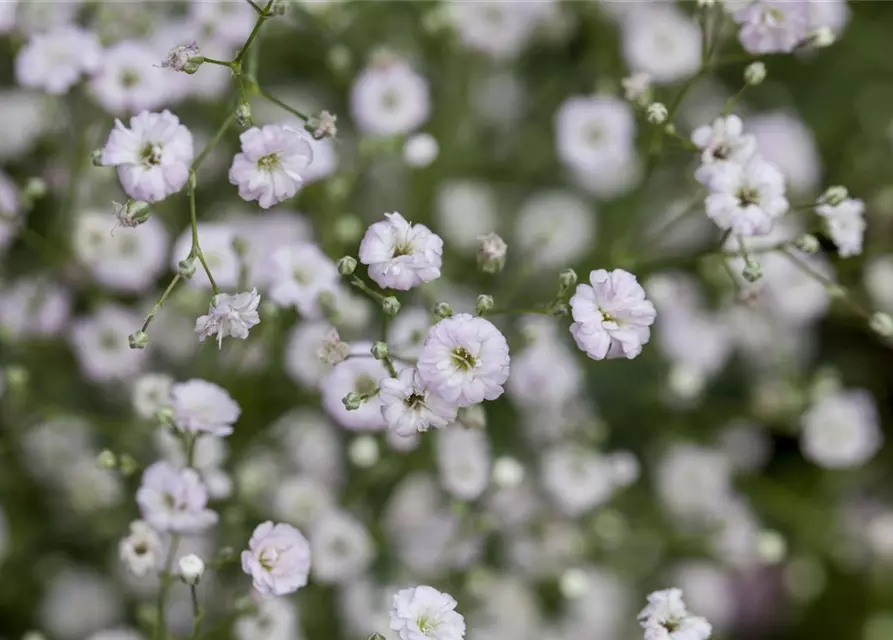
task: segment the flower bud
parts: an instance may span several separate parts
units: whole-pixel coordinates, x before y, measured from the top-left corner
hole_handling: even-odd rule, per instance
[[[250,105],[247,103],[241,103],[236,111],[236,123],[242,128],[248,128],[251,124],[252,111]]]
[[[624,90],[624,96],[626,100],[644,107],[650,102],[651,96],[651,77],[648,73],[639,72],[621,80],[621,84]]]
[[[366,640],[385,640],[385,637],[381,634],[376,632],[369,635]]]
[[[342,403],[347,411],[354,411],[359,409],[364,399],[360,394],[354,391],[351,391],[342,398]]]
[[[494,274],[500,272],[504,266],[507,252],[507,245],[500,236],[494,233],[488,233],[477,238],[479,244],[477,258],[479,268],[485,273]]]
[[[22,191],[23,198],[30,202],[33,202],[46,196],[48,189],[46,182],[42,178],[36,177],[32,177],[27,179]]]
[[[380,458],[378,442],[371,436],[365,435],[354,438],[351,442],[348,449],[348,456],[351,462],[356,466],[362,468],[371,468]]]
[[[96,167],[102,167],[106,166],[102,160],[103,153],[102,149],[94,149],[91,153],[91,160],[92,164]]]
[[[103,449],[97,457],[97,467],[106,470],[111,470],[117,468],[118,462],[116,455],[110,449]]]
[[[881,337],[893,337],[893,318],[888,314],[881,312],[875,312],[871,317],[869,323],[870,328]]]
[[[820,203],[829,204],[827,205],[835,206],[839,205],[849,197],[848,191],[846,187],[838,185],[828,188],[819,199]]]
[[[144,331],[140,330],[128,336],[129,345],[131,349],[143,349],[147,346],[149,341],[148,334]]]
[[[178,262],[178,274],[184,278],[189,279],[195,274],[196,268],[196,262],[194,258],[187,258]]]
[[[134,228],[145,222],[149,218],[151,213],[150,206],[147,202],[137,200],[129,199],[126,203],[122,204],[112,201],[115,208],[115,215],[118,222],[121,226],[129,228]]]
[[[476,306],[476,315],[483,316],[494,308],[494,300],[492,296],[484,294],[482,294],[477,297]]]
[[[659,102],[654,102],[646,107],[646,117],[649,123],[657,125],[664,123],[667,119],[669,114],[666,106]]]
[[[742,272],[742,276],[749,282],[756,282],[762,278],[761,266],[757,263],[752,261],[746,264]]]
[[[351,256],[344,256],[338,261],[337,266],[339,274],[343,276],[348,276],[354,274],[358,264],[356,259]]]
[[[500,487],[505,488],[514,488],[522,483],[524,476],[524,467],[515,458],[507,456],[501,456],[494,461],[492,472],[492,477],[495,484]]]
[[[825,26],[815,29],[808,37],[808,42],[817,48],[823,48],[831,46],[836,40],[836,36],[830,27]]]
[[[820,244],[817,238],[811,234],[805,234],[796,239],[794,244],[797,249],[807,254],[814,254],[819,250]]]
[[[756,86],[762,83],[765,79],[767,75],[767,70],[765,64],[762,62],[758,61],[750,64],[745,68],[744,75],[745,83],[750,86]]]
[[[172,426],[174,418],[173,410],[169,407],[163,407],[155,411],[154,416],[155,421],[164,426]]]
[[[386,360],[389,356],[389,351],[388,347],[386,343],[379,341],[375,341],[372,346],[371,351],[372,356],[377,360]]]
[[[559,294],[564,294],[576,286],[578,279],[576,272],[572,269],[566,269],[559,274]]]
[[[125,477],[130,476],[138,470],[139,466],[135,459],[128,454],[121,454],[119,461],[119,468],[121,472]]]
[[[382,309],[387,316],[394,317],[400,312],[401,306],[400,302],[394,296],[390,296],[385,298],[382,302]]]
[[[433,308],[433,313],[439,318],[443,319],[451,317],[453,313],[451,306],[446,302],[437,302]]]
[[[198,584],[205,570],[205,564],[196,554],[189,554],[179,559],[178,563],[180,571],[180,578],[187,584],[193,586]]]
[[[341,340],[339,333],[336,328],[332,328],[317,350],[317,356],[324,362],[330,365],[335,365],[345,360],[349,354],[349,345]]]

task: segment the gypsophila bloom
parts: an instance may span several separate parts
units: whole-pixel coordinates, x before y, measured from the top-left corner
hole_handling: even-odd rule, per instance
[[[130,524],[130,534],[119,542],[119,558],[127,570],[135,576],[141,577],[157,571],[162,562],[162,542],[157,532],[143,520],[136,520]]]
[[[397,212],[385,214],[386,220],[374,223],[368,228],[359,248],[359,261],[368,266],[369,277],[381,287],[399,290],[406,290],[436,279],[440,276],[443,240],[423,224],[411,224]]]
[[[178,45],[169,50],[166,60],[162,62],[162,67],[189,74],[195,73],[200,65],[189,60],[200,56],[200,51],[197,43],[193,42],[187,45]]]
[[[131,198],[148,202],[157,202],[182,189],[186,184],[194,154],[192,134],[171,112],[166,110],[160,113],[152,113],[145,111],[130,119],[130,127],[125,127],[120,120],[115,120],[115,127],[110,134],[101,154],[102,165],[116,167],[123,189]]]
[[[785,195],[785,179],[777,167],[756,155],[744,164],[725,162],[710,172],[709,185],[710,192],[705,201],[706,213],[721,229],[730,230],[740,236],[766,235],[770,232],[774,221],[788,211],[789,205]]]
[[[390,613],[389,628],[396,632],[400,640],[462,640],[466,627],[463,616],[454,610],[458,604],[454,598],[429,586],[419,586],[400,590],[394,596]]]
[[[381,408],[382,399],[377,392],[379,381],[388,376],[388,372],[382,362],[370,356],[350,358],[334,366],[331,371],[320,383],[323,407],[332,418],[344,427],[352,431],[375,431],[383,429],[386,425]],[[346,410],[343,400],[351,392],[364,398],[357,409]],[[356,343],[351,352],[358,354],[368,354],[371,347],[371,343]]]
[[[158,410],[170,405],[170,393],[174,380],[166,374],[154,374],[144,374],[135,380],[132,392],[132,403],[134,410],[139,417],[147,420],[153,418]]]
[[[310,144],[300,131],[285,125],[267,125],[263,127],[255,127],[242,133],[240,137],[242,151],[234,157],[229,173],[229,182],[238,187],[240,197],[247,201],[257,201],[261,208],[267,209],[294,196],[304,183],[303,175],[313,160],[313,151]]]
[[[312,571],[314,582],[343,584],[358,578],[367,570],[375,554],[375,548],[369,533],[359,520],[345,511],[332,510],[323,515],[313,526],[309,535],[313,561]]]
[[[838,249],[839,255],[844,258],[861,254],[866,224],[864,218],[865,203],[859,199],[848,198],[836,205],[821,204],[816,207],[817,214],[824,218],[829,235]]]
[[[326,337],[322,342],[317,350],[317,357],[328,365],[334,365],[346,359],[350,350],[349,344],[341,340],[338,330],[333,327],[328,330]]]
[[[218,294],[213,297],[208,315],[201,316],[196,320],[195,329],[200,341],[204,341],[208,336],[216,334],[218,341],[218,347],[222,348],[223,337],[229,336],[241,339],[247,339],[250,328],[261,322],[257,308],[261,301],[256,289],[234,295],[226,294]]]
[[[197,585],[205,571],[205,564],[201,558],[194,554],[189,554],[179,559],[178,564],[180,575],[184,582],[190,585]]]
[[[747,4],[733,13],[734,20],[740,25],[739,39],[743,47],[749,52],[755,54],[780,53],[789,53],[806,39],[809,33],[809,22],[808,3],[804,0],[758,0]]]
[[[682,598],[682,591],[675,588],[655,592],[648,595],[648,606],[639,613],[638,617],[640,624],[645,629],[644,640],[707,640],[712,632],[712,628],[708,621],[701,617],[691,615],[687,610]]]
[[[651,77],[648,73],[642,72],[637,72],[621,80],[621,84],[624,90],[624,96],[626,100],[642,105],[649,103],[651,92]]]
[[[731,115],[718,118],[712,124],[699,127],[692,132],[691,138],[695,145],[702,150],[701,160],[702,164],[694,175],[702,184],[709,185],[711,176],[720,163],[728,162],[742,164],[751,159],[756,151],[756,141],[753,135],[743,133],[743,123],[737,115]]]
[[[590,284],[579,284],[570,302],[574,322],[569,329],[577,344],[591,359],[599,359],[624,357],[631,359],[637,356],[650,338],[650,326],[655,320],[656,312],[652,303],[645,298],[645,292],[633,274],[621,269],[612,271],[598,270],[590,272]]]
[[[185,534],[193,534],[201,532],[217,522],[218,517],[215,512],[207,508],[208,495],[207,490],[198,473],[191,468],[177,469],[167,462],[156,462],[145,470],[136,498],[144,520],[157,531]]]
[[[430,166],[436,159],[439,153],[439,144],[436,138],[428,133],[422,132],[410,136],[406,141],[403,147],[403,158],[407,165],[411,167],[420,169]]]
[[[623,52],[631,70],[649,74],[654,81],[660,83],[668,83],[693,75],[701,65],[701,58],[699,28],[695,21],[667,5],[652,5],[645,10],[638,12],[634,18],[623,22]]]
[[[487,488],[491,475],[491,459],[490,446],[485,430],[465,428],[459,424],[438,432],[436,440],[436,462],[441,484],[446,492],[456,499],[469,502],[478,499]]]
[[[477,257],[480,268],[487,273],[498,273],[504,266],[508,247],[504,240],[496,233],[491,232],[477,237],[478,249]]]
[[[104,52],[101,66],[91,80],[90,87],[97,102],[109,113],[119,115],[139,113],[144,110],[155,110],[170,102],[178,85],[170,82],[170,77],[157,63],[158,54],[155,48],[146,42],[134,40],[124,40],[113,45]]]
[[[315,127],[312,135],[315,140],[321,140],[325,138],[334,138],[337,134],[337,116],[323,109],[314,121]]]
[[[823,467],[831,469],[858,468],[873,457],[881,446],[883,435],[879,428],[876,404],[871,395],[864,389],[832,392],[822,397],[802,415],[800,448],[806,458]]]
[[[174,384],[171,390],[171,407],[174,413],[173,418],[175,427],[184,433],[197,434],[205,433],[216,436],[226,436],[232,433],[234,424],[238,419],[242,410],[225,389],[213,383],[199,379],[193,379],[186,382]]]
[[[380,389],[379,396],[381,403],[382,414],[389,428],[402,437],[407,437],[432,428],[442,428],[455,421],[458,407],[434,394],[429,393],[417,370],[413,368],[407,368],[400,372],[396,378],[383,378],[379,383]]]
[[[299,530],[287,524],[275,524],[268,521],[256,526],[249,542],[249,549],[242,552],[241,557],[242,570],[252,577],[254,588],[265,596],[273,595],[280,596],[293,593],[306,584],[311,564],[311,555],[309,543]]]
[[[340,276],[334,263],[314,244],[307,242],[300,242],[280,248],[273,253],[263,267],[265,275],[270,283],[269,298],[278,305],[285,307],[295,307],[301,315],[309,319],[319,319],[323,313],[318,299],[322,293],[334,294],[340,281]]]
[[[25,47],[20,51],[15,61],[16,80],[24,87],[41,89],[50,94],[59,95],[65,94],[84,75],[93,73],[99,66],[103,52],[96,35],[75,25],[59,25],[49,31],[32,35]]]
[[[351,109],[354,120],[360,132],[378,136],[386,136],[407,133],[419,127],[428,119],[430,112],[429,83],[404,61],[396,59],[387,59],[369,67],[358,75],[351,90]]]
[[[461,407],[469,406],[485,400],[494,400],[503,394],[503,385],[508,378],[510,361],[508,345],[502,333],[488,320],[466,314],[458,314],[440,321],[429,329],[418,362],[418,374],[430,392]]]

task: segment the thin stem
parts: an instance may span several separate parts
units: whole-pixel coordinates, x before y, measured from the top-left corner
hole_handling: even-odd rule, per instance
[[[187,188],[189,198],[190,216],[192,236],[192,245],[190,255],[198,259],[202,266],[211,284],[214,295],[219,294],[219,289],[205,258],[200,246],[197,226],[195,196],[194,173],[190,177]]]
[[[818,282],[833,295],[840,297],[849,308],[855,313],[864,319],[868,320],[871,318],[871,314],[855,300],[851,292],[845,287],[835,282],[823,274],[814,269],[797,255],[789,248],[785,248],[781,253],[786,257],[802,272]]]
[[[226,67],[232,69],[233,65],[232,61],[227,61],[210,58],[202,55],[199,59],[204,63],[207,63]]]
[[[240,63],[244,57],[257,35],[261,26],[270,16],[269,11],[273,4],[274,0],[269,0],[263,10],[259,13],[258,18],[246,42],[233,62],[236,63]]]
[[[156,303],[151,311],[147,316],[141,330],[145,333],[157,314],[172,293],[182,277],[180,274],[176,274],[160,298]]]
[[[201,165],[213,149],[220,141],[235,119],[235,112],[231,111],[212,138],[202,150],[193,162],[191,168],[191,172],[196,172]]]
[[[190,585],[190,591],[193,613],[193,623],[192,640],[198,640],[200,633],[201,623],[204,615],[201,609],[198,597],[196,585]]]
[[[170,546],[160,576],[161,583],[157,600],[156,609],[156,622],[153,636],[154,640],[161,640],[167,637],[165,617],[166,600],[171,584],[171,572],[173,564],[181,539],[180,534],[172,534]]]
[[[257,12],[260,14],[264,14],[264,9],[262,8],[258,5],[252,0],[246,0],[255,10]]]
[[[370,287],[357,276],[355,275],[350,277],[349,283],[364,293],[380,305],[385,301],[386,296],[374,290]]]
[[[288,112],[307,122],[310,120],[310,117],[276,98],[259,86],[255,90],[264,98]]]

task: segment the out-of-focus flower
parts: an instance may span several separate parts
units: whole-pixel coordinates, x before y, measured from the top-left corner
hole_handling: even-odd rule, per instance
[[[382,412],[382,400],[379,394],[375,394],[381,380],[389,375],[384,365],[370,356],[358,357],[348,359],[334,366],[331,371],[320,383],[323,407],[333,419],[346,428],[353,431],[375,431],[383,429],[386,425]],[[357,409],[347,411],[342,400],[350,393],[354,393],[363,398]],[[354,346],[356,353],[364,352],[368,354],[371,345],[367,343],[359,343]]]
[[[336,266],[315,244],[301,242],[278,249],[264,265],[263,270],[270,283],[269,298],[278,305],[285,307],[293,306],[305,317],[311,319],[319,319],[322,313],[319,297],[325,293],[333,294],[338,286],[340,279]]]
[[[365,572],[375,555],[373,542],[366,529],[358,519],[343,511],[331,510],[323,515],[311,528],[309,534],[312,557],[312,575],[315,582],[342,584],[357,578]]]
[[[381,287],[399,290],[406,290],[437,279],[440,275],[443,247],[443,240],[423,224],[411,224],[398,213],[385,214],[386,220],[374,223],[368,228],[359,248],[359,261],[368,266],[369,277]]]
[[[839,469],[859,467],[873,457],[881,446],[883,436],[879,428],[876,405],[870,394],[862,389],[837,392],[818,399],[801,418],[801,450],[806,457],[820,466],[831,469]]]
[[[822,204],[816,207],[816,213],[824,218],[830,237],[837,247],[839,255],[845,258],[861,254],[866,224],[864,218],[865,203],[859,199],[848,198],[836,205]]]
[[[156,462],[145,470],[136,498],[144,519],[151,526],[158,531],[185,534],[193,534],[201,532],[217,522],[218,517],[215,512],[207,508],[208,495],[207,490],[199,475],[194,469],[186,468],[177,470],[167,462]]]
[[[146,43],[133,40],[125,40],[108,48],[102,55],[102,62],[90,84],[93,93],[100,105],[111,114],[118,115],[134,114],[147,110],[154,110],[169,103],[171,95],[171,85],[165,71],[157,64],[157,54],[153,48]]]
[[[249,541],[249,549],[242,552],[241,557],[242,570],[252,577],[254,588],[264,595],[283,596],[294,592],[306,585],[311,565],[311,552],[309,543],[300,531],[290,525],[281,523],[277,524],[267,521],[256,527]]]
[[[298,625],[298,619],[293,602],[287,597],[266,597],[260,596],[254,598],[254,610],[238,617],[233,626],[233,632],[237,640],[293,640],[299,636]]]
[[[789,190],[797,194],[809,194],[818,187],[822,172],[821,159],[813,133],[802,120],[788,113],[775,111],[760,113],[748,118],[746,125],[747,132],[756,138],[759,155],[777,167],[784,176]]]
[[[789,53],[805,40],[809,32],[808,2],[804,0],[757,0],[735,10],[731,16],[740,26],[739,39],[743,47],[752,54]]]
[[[692,75],[699,69],[701,63],[700,30],[696,22],[681,13],[671,6],[662,5],[649,7],[645,10],[637,12],[635,17],[623,22],[623,52],[631,70],[646,73],[657,83],[670,83]]]
[[[201,242],[202,252],[216,282],[219,287],[229,289],[238,286],[240,267],[240,258],[232,246],[236,236],[236,227],[224,222],[199,222],[196,227]],[[179,263],[190,253],[192,238],[191,229],[187,228],[178,238],[174,245],[171,258],[171,269],[177,272]],[[194,274],[187,282],[192,286],[211,290],[211,285],[203,268],[197,268]]]
[[[58,26],[44,33],[34,33],[16,58],[15,65],[16,78],[19,84],[25,87],[41,89],[50,94],[59,95],[67,93],[71,87],[79,81],[82,75],[89,75],[97,70],[104,55],[96,35],[73,24]]]
[[[547,450],[543,456],[542,465],[542,484],[549,496],[553,498],[562,512],[571,517],[577,517],[608,501],[614,493],[615,488],[610,462],[606,457],[591,451],[586,451],[568,444],[560,444]]]
[[[132,393],[132,403],[134,410],[139,417],[148,420],[153,418],[158,410],[169,406],[171,401],[170,394],[173,383],[173,379],[166,374],[158,373],[149,373],[141,376],[134,381]]]
[[[194,435],[205,434],[221,437],[229,435],[233,432],[233,424],[238,420],[241,410],[238,404],[234,401],[226,390],[218,385],[201,379],[194,379],[186,382],[174,384],[171,389],[171,403],[174,424],[180,431]]]
[[[411,167],[419,169],[430,166],[436,159],[439,153],[439,145],[437,139],[430,134],[423,132],[410,136],[404,145],[403,150],[403,157],[405,162]]]
[[[400,372],[396,378],[390,377],[382,378],[379,383],[380,389],[379,395],[383,417],[389,428],[402,437],[407,437],[431,428],[440,429],[455,421],[458,407],[436,395],[429,393],[415,368],[407,368]]]
[[[630,106],[617,98],[606,96],[578,96],[565,99],[555,116],[556,145],[559,158],[574,171],[588,174],[603,169],[605,165],[624,161],[632,155],[635,132],[635,122]]]
[[[135,576],[145,576],[158,570],[162,562],[162,542],[156,531],[144,521],[136,520],[130,524],[130,534],[119,542],[119,557],[126,569]]]
[[[466,627],[463,616],[455,611],[457,601],[449,595],[428,586],[419,586],[400,590],[394,595],[389,624],[390,628],[397,633],[400,640],[425,640],[429,638],[436,640],[462,640]]]
[[[387,136],[408,133],[418,128],[427,121],[430,112],[429,83],[413,70],[407,62],[397,59],[388,59],[372,65],[358,75],[351,90],[351,109],[354,120],[361,133],[379,136]]]
[[[572,264],[584,256],[591,248],[594,241],[597,216],[593,206],[589,204],[570,191],[549,190],[537,192],[523,203],[518,213],[515,236],[525,261],[529,260],[537,266],[547,268]]]
[[[208,336],[216,334],[218,338],[218,347],[222,348],[223,337],[229,336],[240,339],[247,339],[250,328],[261,322],[257,309],[260,302],[260,296],[255,288],[250,291],[233,295],[227,294],[217,294],[212,300],[208,315],[200,316],[196,321],[195,329],[200,341],[204,341]]]
[[[142,324],[143,319],[131,310],[111,303],[99,307],[91,316],[79,318],[73,322],[70,337],[72,345],[84,374],[93,381],[101,382],[130,377],[139,372],[145,360],[145,350],[132,350],[128,343],[128,334]]]
[[[230,183],[238,187],[240,197],[248,201],[256,200],[261,208],[267,209],[294,196],[304,183],[304,173],[313,161],[313,151],[310,144],[301,132],[289,126],[279,125],[267,125],[263,127],[255,127],[242,133],[240,137],[242,151],[234,157],[229,173]]]
[[[451,496],[464,501],[473,501],[482,495],[489,483],[491,462],[490,448],[485,431],[476,429],[468,429],[457,424],[438,433],[436,443],[437,466],[442,486]]]

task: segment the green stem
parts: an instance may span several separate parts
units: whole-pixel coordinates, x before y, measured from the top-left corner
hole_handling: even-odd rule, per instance
[[[211,58],[204,56],[200,56],[201,63],[207,63],[226,67],[232,69],[233,65],[232,61],[227,61]]]
[[[160,577],[161,582],[156,607],[156,622],[153,636],[154,640],[162,640],[167,638],[166,624],[165,617],[166,601],[171,585],[171,573],[174,561],[181,539],[180,534],[172,534],[170,546]]]
[[[201,623],[203,618],[203,615],[198,598],[197,589],[196,585],[190,585],[190,591],[193,613],[193,623],[192,640],[197,640],[200,636]]]
[[[789,248],[785,248],[781,253],[787,258],[802,272],[818,282],[833,295],[838,295],[851,310],[864,319],[868,320],[871,318],[871,314],[855,300],[850,290],[815,270],[797,255]]]
[[[264,14],[264,9],[262,8],[258,5],[252,0],[246,0],[255,10],[257,12],[260,14]]]
[[[370,287],[357,276],[351,276],[349,281],[351,285],[355,287],[364,293],[380,305],[388,297],[374,290]]]
[[[276,98],[260,87],[256,87],[256,89],[259,94],[266,99],[286,111],[296,116],[306,122],[310,120],[309,116],[293,108],[287,104]]]
[[[211,152],[221,140],[235,119],[235,112],[231,111],[230,113],[215,133],[211,140],[205,146],[193,162],[191,168],[191,172],[196,172],[200,166]]]
[[[146,332],[154,318],[170,296],[182,277],[179,273],[171,281],[159,300],[156,303],[151,311],[147,316],[141,330]]]
[[[197,225],[196,213],[194,173],[192,173],[189,180],[187,189],[189,198],[190,216],[192,236],[192,244],[190,256],[198,259],[202,266],[211,284],[214,295],[219,294],[219,289],[205,258],[200,246]]]
[[[255,39],[262,25],[270,16],[269,11],[273,4],[274,0],[269,0],[266,6],[259,14],[256,22],[246,42],[233,62],[236,63],[240,63]]]

